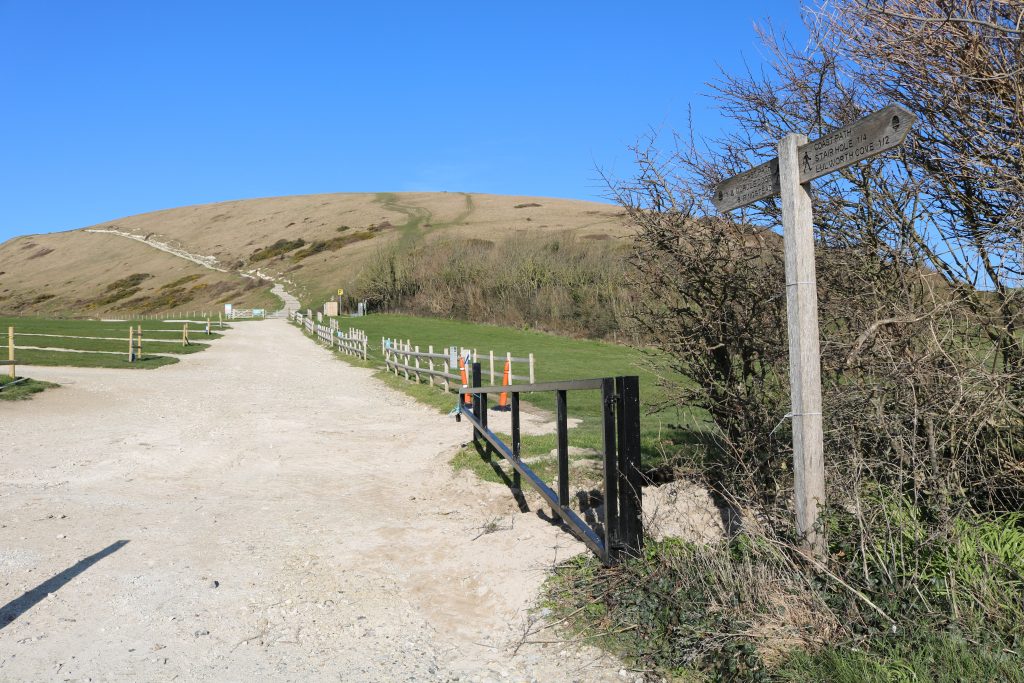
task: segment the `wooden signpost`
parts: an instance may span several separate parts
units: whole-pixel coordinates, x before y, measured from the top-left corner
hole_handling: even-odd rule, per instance
[[[915,115],[898,105],[891,105],[809,143],[805,135],[790,134],[778,142],[778,157],[719,183],[712,200],[718,210],[724,213],[775,195],[781,196],[785,262],[791,393],[791,411],[794,457],[793,463],[797,530],[815,556],[823,556],[826,548],[818,524],[818,510],[824,503],[824,477],[819,335],[810,181],[900,145],[916,120]]]

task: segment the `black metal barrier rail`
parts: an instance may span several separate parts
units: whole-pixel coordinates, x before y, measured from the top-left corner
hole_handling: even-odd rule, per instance
[[[474,427],[473,440],[479,449],[482,439],[513,467],[513,487],[521,490],[521,478],[525,476],[572,531],[606,564],[613,564],[626,555],[638,555],[643,545],[642,500],[642,478],[640,466],[640,421],[638,376],[631,376],[504,386],[481,386],[481,370],[479,362],[472,365],[472,386],[460,389],[459,394],[472,396],[472,408],[463,407],[462,413]],[[603,417],[603,480],[604,488],[603,535],[589,525],[569,507],[570,495],[569,477],[567,393],[575,390],[601,390]],[[558,492],[553,491],[521,458],[520,417],[520,393],[555,391],[558,465]],[[505,444],[488,427],[488,395],[504,392],[510,395],[512,445]]]

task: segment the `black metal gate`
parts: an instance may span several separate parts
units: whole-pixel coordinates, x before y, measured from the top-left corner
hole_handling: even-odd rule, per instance
[[[638,554],[643,545],[642,500],[642,481],[640,457],[639,377],[632,376],[505,386],[481,386],[480,364],[475,362],[472,366],[472,386],[461,389],[459,395],[472,394],[472,408],[463,407],[462,413],[474,427],[474,442],[480,447],[482,441],[509,462],[513,470],[513,487],[519,488],[525,476],[572,531],[606,564],[613,564],[624,556]],[[570,508],[567,396],[569,391],[599,390],[602,396],[603,416],[603,537]],[[521,458],[520,421],[520,393],[555,392],[556,411],[558,472],[558,492],[553,491]],[[505,444],[488,427],[488,395],[507,392],[511,399],[511,445]]]

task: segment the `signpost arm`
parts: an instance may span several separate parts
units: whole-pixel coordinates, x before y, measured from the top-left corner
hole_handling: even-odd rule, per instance
[[[812,213],[809,183],[800,184],[801,160],[798,147],[807,142],[806,136],[791,133],[778,143],[779,175],[784,237],[793,439],[796,519],[798,533],[803,537],[808,548],[819,558],[825,553],[824,538],[818,525],[819,508],[825,501],[824,478],[819,333]]]

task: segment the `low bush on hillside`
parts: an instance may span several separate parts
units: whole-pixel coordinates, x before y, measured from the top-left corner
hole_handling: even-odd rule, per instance
[[[147,273],[136,273],[108,284],[104,291],[104,294],[89,302],[89,307],[105,306],[133,296],[141,290],[140,283],[154,276]]]
[[[306,241],[301,238],[292,240],[280,239],[268,246],[257,249],[250,255],[248,260],[251,262],[266,260],[273,258],[302,247],[306,245]]]
[[[204,275],[196,273],[184,276],[176,280],[161,286],[161,290],[167,289],[171,289],[179,287],[199,279]]]
[[[298,251],[292,256],[292,260],[296,262],[325,251],[335,251],[356,242],[372,239],[377,231],[372,229],[351,232],[347,232],[347,234],[326,240],[318,240],[313,242],[304,248]]]

